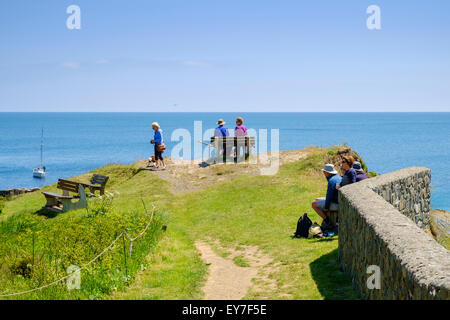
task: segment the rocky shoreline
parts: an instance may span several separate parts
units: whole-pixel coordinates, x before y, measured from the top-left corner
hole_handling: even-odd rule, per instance
[[[431,227],[431,231],[436,240],[445,246],[450,249],[448,246],[450,245],[449,241],[450,237],[450,212],[442,210],[432,210],[430,213]]]
[[[34,188],[19,188],[3,190],[0,190],[0,196],[5,197],[10,197],[19,195],[27,193],[34,192],[39,190],[41,189],[36,187]]]

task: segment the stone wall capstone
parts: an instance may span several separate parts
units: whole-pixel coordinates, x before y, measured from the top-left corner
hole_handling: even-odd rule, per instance
[[[415,167],[405,169],[370,179],[341,188],[339,192],[339,258],[343,268],[349,274],[361,297],[367,299],[450,299],[450,252],[439,244],[421,229],[429,224],[428,213],[430,209],[430,169]],[[368,280],[371,275],[368,271],[369,266],[378,266],[380,271],[380,288],[369,288]]]
[[[430,169],[413,167],[401,170],[385,175],[378,176],[372,179],[367,180],[366,185],[380,195],[388,202],[403,214],[408,217],[413,221],[421,228],[429,228],[430,222],[429,218],[431,189],[430,191],[431,175]]]

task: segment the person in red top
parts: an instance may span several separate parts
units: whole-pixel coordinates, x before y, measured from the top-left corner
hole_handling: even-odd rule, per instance
[[[243,124],[243,119],[242,117],[238,117],[236,120],[235,135],[236,136],[247,136],[247,129]]]
[[[247,129],[243,124],[243,118],[241,117],[237,117],[239,118],[236,118],[235,136],[238,137],[243,137],[247,136]],[[241,150],[241,146],[244,150],[245,148],[245,142],[243,141],[238,141],[238,144],[236,148],[236,154],[237,158],[239,158]],[[244,152],[245,154],[245,149]]]

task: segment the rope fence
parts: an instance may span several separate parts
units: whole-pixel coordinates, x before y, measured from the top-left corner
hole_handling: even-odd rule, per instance
[[[59,279],[45,285],[32,289],[15,293],[4,293],[0,294],[0,297],[7,297],[20,295],[35,292],[46,288],[61,282],[69,278],[76,272],[81,272],[81,270],[85,269],[94,262],[107,252],[114,247],[114,245],[122,236],[126,236],[130,242],[129,253],[131,256],[133,242],[143,236],[150,226],[156,209],[156,205],[153,205],[152,212],[149,222],[140,234],[133,238],[128,234],[126,230],[122,232],[113,240],[109,246],[108,246],[100,253],[91,260],[72,273],[65,276]],[[145,210],[147,214],[147,211],[143,199],[141,199]]]

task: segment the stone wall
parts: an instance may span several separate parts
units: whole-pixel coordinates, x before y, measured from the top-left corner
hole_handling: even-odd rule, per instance
[[[339,194],[339,258],[343,268],[350,276],[362,298],[371,299],[450,299],[450,252],[422,230],[429,223],[428,214],[430,206],[430,169],[414,167],[402,170],[370,179],[341,188]],[[369,289],[367,282],[372,273],[368,273],[368,266],[378,266],[380,271],[380,288]]]
[[[369,180],[367,184],[370,188],[381,196],[403,214],[407,216],[421,228],[429,228],[430,224],[429,216],[430,208],[430,198],[431,192],[430,188],[431,176],[430,170],[426,168],[415,168],[413,167],[394,172],[386,175],[382,175]]]

